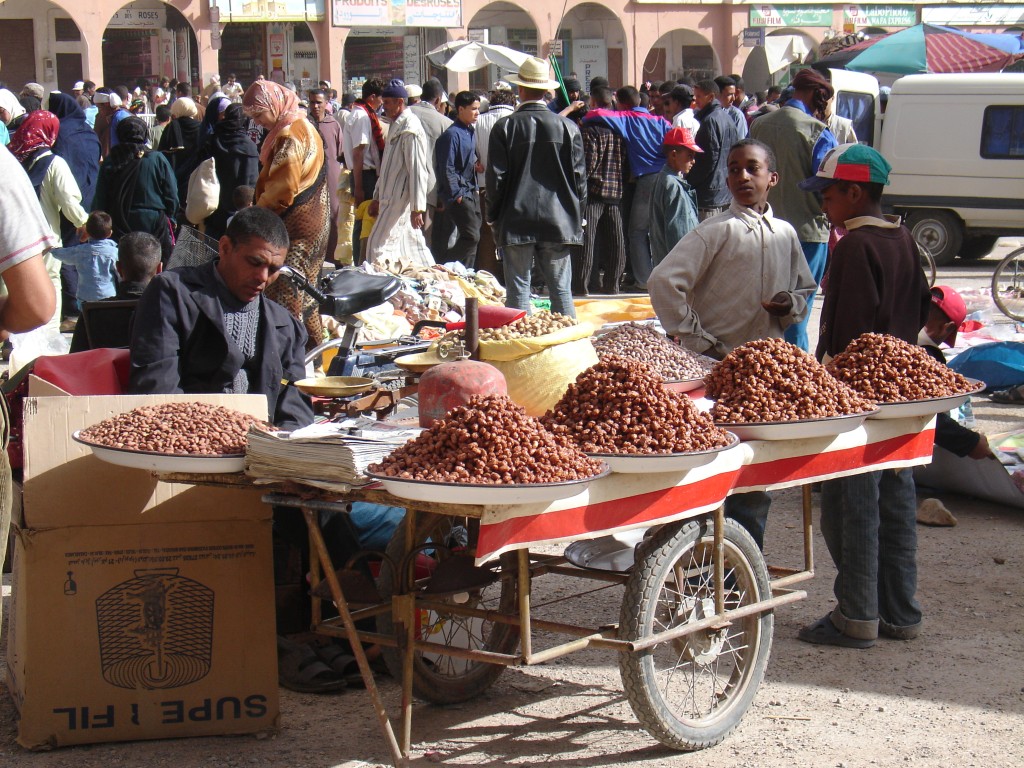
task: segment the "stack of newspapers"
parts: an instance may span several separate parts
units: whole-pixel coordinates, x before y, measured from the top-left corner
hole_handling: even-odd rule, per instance
[[[359,416],[336,422],[317,423],[291,432],[251,429],[248,435],[246,455],[246,473],[260,481],[287,480],[316,487],[344,492],[373,482],[365,475],[367,467],[380,461],[397,447],[416,437],[422,431],[416,426],[391,424]]]

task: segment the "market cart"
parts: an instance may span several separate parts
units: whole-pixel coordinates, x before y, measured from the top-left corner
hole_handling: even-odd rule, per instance
[[[835,434],[795,429],[791,439],[751,440],[718,452],[705,465],[681,471],[608,475],[584,485],[576,495],[553,501],[492,501],[460,503],[456,489],[418,491],[419,500],[398,497],[376,486],[339,494],[283,483],[271,484],[265,502],[301,508],[310,530],[313,592],[324,582],[340,616],[324,620],[318,599],[313,608],[314,632],[352,640],[354,652],[396,767],[408,764],[413,696],[442,704],[470,699],[491,685],[506,666],[539,664],[587,647],[617,650],[626,696],[643,726],[659,741],[675,749],[696,749],[716,744],[741,720],[763,677],[771,649],[774,609],[807,596],[793,586],[813,575],[812,525],[809,483],[865,472],[928,464],[933,451],[934,417],[924,416],[870,419],[851,431]],[[346,578],[346,596],[318,528],[319,511],[343,511],[348,500],[407,507],[407,515],[390,543],[376,583],[358,590]],[[771,569],[746,531],[724,518],[723,503],[728,494],[804,486],[802,564]],[[588,627],[534,618],[530,609],[532,579],[551,574],[623,584],[625,588],[619,617]],[[634,566],[626,573],[580,569],[561,556],[533,554],[530,547],[653,528],[636,549]],[[378,644],[402,684],[401,729],[396,738],[366,658],[363,645]],[[246,476],[162,474],[165,481],[216,484],[251,484]],[[569,638],[544,648],[534,647],[537,631]],[[376,632],[357,630],[355,622],[375,617]],[[475,568],[461,552],[475,556]]]

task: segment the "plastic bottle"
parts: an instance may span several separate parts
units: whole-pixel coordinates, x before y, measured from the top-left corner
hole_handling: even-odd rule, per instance
[[[973,411],[971,400],[969,399],[959,407],[957,421],[963,426],[968,429],[975,429],[977,424]]]

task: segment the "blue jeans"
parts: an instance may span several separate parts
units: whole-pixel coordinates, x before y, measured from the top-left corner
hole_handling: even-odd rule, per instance
[[[916,559],[916,496],[911,469],[877,471],[824,482],[822,486],[821,530],[838,572],[834,585],[838,605],[833,614],[833,623],[847,635],[863,639],[875,639],[879,620],[898,628],[915,628],[922,620],[921,608],[915,599],[917,578]]]
[[[572,295],[572,265],[570,255],[571,245],[562,243],[528,243],[517,245],[505,245],[501,249],[506,285],[506,306],[530,311],[531,273],[535,257],[543,275],[549,292],[551,311],[572,317],[576,317]]]
[[[727,497],[725,504],[725,514],[728,519],[734,520],[744,527],[753,538],[759,549],[763,550],[764,537],[771,499],[767,492],[758,491],[736,494]]]
[[[651,199],[657,180],[658,173],[652,173],[641,177],[636,181],[629,221],[628,236],[633,277],[636,284],[642,288],[646,287],[648,280],[653,269],[652,257],[649,239],[649,228]]]
[[[824,274],[828,255],[828,243],[801,242],[801,246],[815,283],[820,284]],[[808,297],[807,315],[803,320],[786,328],[784,332],[784,339],[805,351],[809,351],[809,343],[807,328],[817,290]]]

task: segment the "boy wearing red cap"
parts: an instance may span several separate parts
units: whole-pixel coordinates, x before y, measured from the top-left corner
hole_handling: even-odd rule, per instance
[[[695,189],[684,179],[694,164],[697,154],[703,152],[688,129],[681,127],[674,127],[667,132],[663,140],[663,151],[666,157],[666,164],[657,177],[651,194],[650,209],[650,242],[653,266],[657,266],[682,237],[698,224]]]
[[[914,344],[928,317],[931,297],[912,235],[896,217],[882,217],[880,199],[891,166],[876,150],[861,144],[845,144],[828,151],[815,175],[799,183],[801,190],[822,193],[822,207],[833,226],[844,226],[849,233],[836,244],[826,281],[817,356],[824,361],[842,351],[850,342],[864,332],[887,333]],[[801,629],[798,636],[805,642],[855,648],[873,647],[879,634],[904,641],[919,635],[923,614],[916,600],[916,499],[912,469],[893,469],[860,474],[822,483],[821,530],[838,572],[833,586],[838,605],[821,619]]]
[[[919,335],[918,342],[931,357],[944,364],[946,360],[940,348],[941,344],[955,345],[957,330],[964,321],[967,314],[965,303],[959,293],[949,286],[936,286],[931,289],[931,302],[927,321]],[[982,435],[961,425],[946,413],[942,413],[937,416],[935,444],[960,457],[969,457],[973,459],[995,458],[986,438]]]

